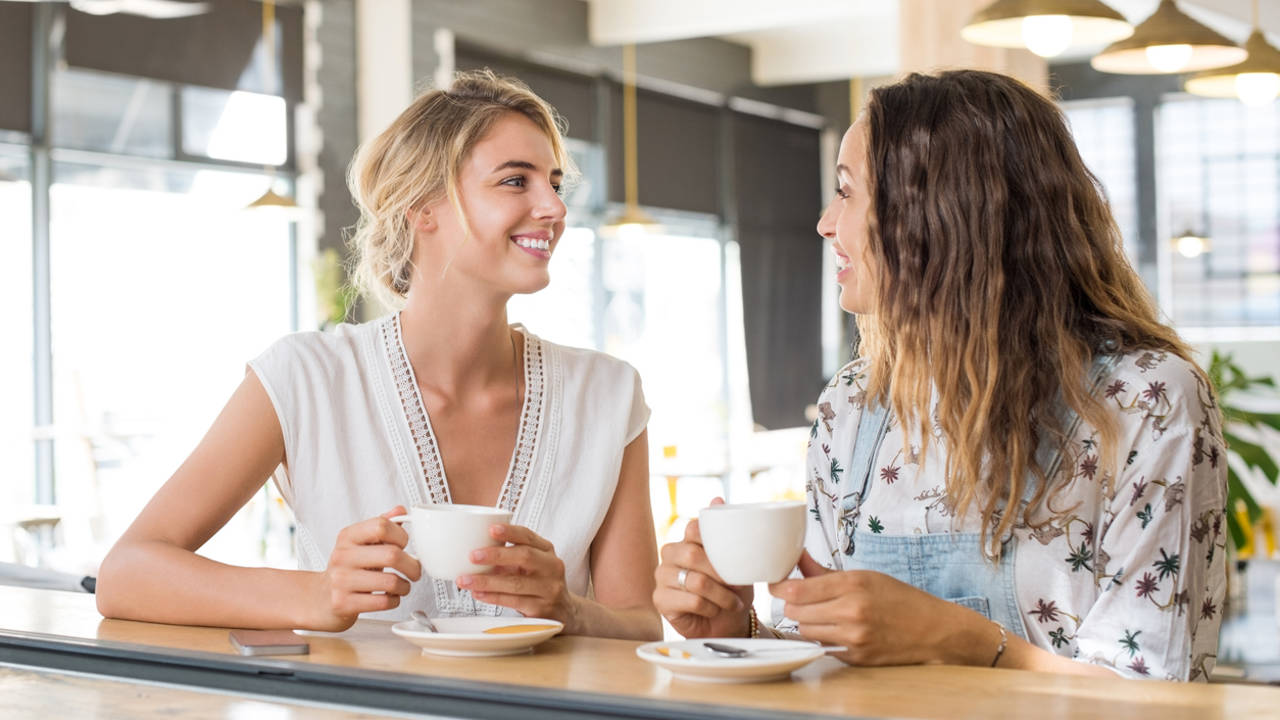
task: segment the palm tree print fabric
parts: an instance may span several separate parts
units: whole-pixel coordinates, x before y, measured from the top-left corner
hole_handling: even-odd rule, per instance
[[[1225,542],[1226,455],[1220,427],[1220,413],[1206,383],[1187,361],[1164,353],[1138,352],[1122,357],[1100,384],[1100,398],[1115,415],[1118,426],[1117,478],[1104,474],[1096,430],[1081,421],[1053,483],[1061,489],[1028,521],[1015,528],[1015,592],[1029,640],[1043,649],[1084,662],[1106,666],[1125,676],[1205,681],[1215,663],[1225,584]],[[943,473],[946,450],[934,425],[923,466],[920,457],[920,427],[902,429],[891,415],[854,531],[888,535],[979,531],[980,515],[972,507],[963,519],[951,516]],[[864,362],[856,360],[839,372],[822,393],[808,451],[809,552],[827,567],[840,567],[839,525],[853,520],[842,515],[841,498],[856,479],[846,478],[865,395]]]

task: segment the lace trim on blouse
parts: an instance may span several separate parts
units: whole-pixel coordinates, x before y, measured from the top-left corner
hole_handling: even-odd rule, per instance
[[[380,327],[391,368],[392,378],[409,427],[427,491],[427,499],[432,503],[452,503],[441,456],[419,387],[402,340],[402,325],[398,314]],[[499,495],[498,507],[515,512],[525,493],[541,428],[545,389],[544,349],[539,339],[525,332],[524,356],[525,396],[513,455]],[[498,615],[500,607],[476,601],[467,590],[458,590],[452,579],[433,579],[437,607],[443,613],[470,615],[481,614]]]
[[[515,447],[510,468],[499,498],[498,506],[514,513],[528,483],[536,442],[540,434],[545,382],[543,348],[540,341],[526,334],[524,345],[524,373],[526,390]]]

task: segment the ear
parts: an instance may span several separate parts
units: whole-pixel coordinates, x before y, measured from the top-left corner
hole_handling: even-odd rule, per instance
[[[406,213],[409,224],[412,228],[426,232],[432,232],[437,228],[436,215],[427,207],[410,208]]]

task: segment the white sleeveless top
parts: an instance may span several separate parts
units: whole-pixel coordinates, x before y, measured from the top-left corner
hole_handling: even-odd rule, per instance
[[[344,324],[329,332],[304,332],[285,336],[249,363],[272,401],[283,433],[286,459],[273,478],[297,520],[295,543],[300,570],[325,570],[340,531],[351,524],[383,513],[395,506],[451,502],[436,440],[401,338],[399,314],[361,325]],[[524,335],[525,396],[515,448],[498,506],[514,511],[513,523],[527,527],[551,542],[564,563],[568,590],[586,596],[590,587],[589,549],[611,504],[625,447],[644,430],[649,416],[638,373],[629,364],[600,352],[550,344],[516,325]],[[414,608],[432,615],[516,615],[516,611],[480,602],[452,582],[423,576],[395,610],[365,614],[375,619],[404,620]]]

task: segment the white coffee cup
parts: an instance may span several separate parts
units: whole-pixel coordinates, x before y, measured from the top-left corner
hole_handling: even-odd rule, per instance
[[[489,535],[491,525],[511,523],[512,511],[486,506],[451,504],[415,505],[408,514],[391,518],[392,521],[404,524],[410,535],[410,548],[422,565],[424,572],[434,578],[452,580],[463,574],[482,574],[492,570],[492,565],[479,565],[470,561],[470,553],[474,550],[503,544]]]
[[[731,585],[750,585],[756,582],[777,582],[786,578],[796,566],[803,550],[807,507],[800,501],[780,501],[774,502],[712,505],[699,511],[699,530],[705,551],[712,566],[724,581]]]

